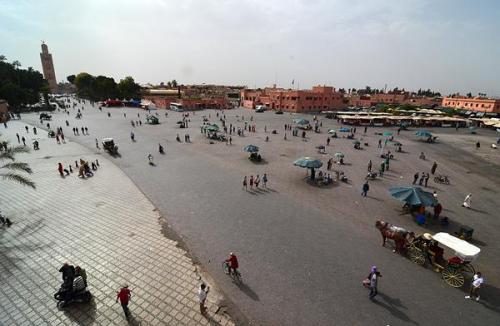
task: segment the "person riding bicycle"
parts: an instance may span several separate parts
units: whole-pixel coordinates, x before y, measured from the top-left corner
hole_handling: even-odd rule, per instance
[[[229,258],[224,261],[227,263],[228,263],[228,274],[231,274],[231,270],[235,271],[232,273],[236,274],[237,272],[237,268],[239,267],[238,260],[236,256],[232,251],[229,255]]]

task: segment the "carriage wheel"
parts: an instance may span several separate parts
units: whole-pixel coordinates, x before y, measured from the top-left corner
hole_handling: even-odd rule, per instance
[[[410,260],[415,263],[422,266],[425,265],[426,259],[423,253],[419,250],[415,248],[410,248],[409,255]]]
[[[446,283],[453,287],[458,288],[462,287],[464,283],[465,280],[463,275],[462,274],[460,269],[452,268],[447,267],[447,268],[443,270],[442,275],[443,278]]]

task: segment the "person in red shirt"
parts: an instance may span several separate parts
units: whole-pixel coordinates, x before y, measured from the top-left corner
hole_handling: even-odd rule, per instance
[[[227,262],[229,266],[228,271],[228,272],[230,275],[232,270],[233,270],[235,274],[237,271],[238,266],[239,268],[238,260],[236,256],[233,252],[231,252],[228,259],[225,260],[225,262]]]
[[[116,302],[118,302],[118,298],[119,299],[126,317],[128,320],[130,313],[130,312],[128,308],[128,304],[131,297],[131,293],[126,284],[125,286],[121,288],[121,289],[117,294]]]

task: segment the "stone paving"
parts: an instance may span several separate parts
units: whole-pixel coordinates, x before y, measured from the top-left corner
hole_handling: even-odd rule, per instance
[[[132,291],[130,324],[139,325],[234,325],[231,319],[220,307],[223,298],[213,287],[208,297],[209,319],[201,316],[196,296],[201,277],[196,266],[177,242],[169,239],[161,233],[163,220],[150,202],[126,176],[122,171],[104,157],[70,141],[59,146],[40,129],[36,135],[24,131],[24,123],[15,121],[9,123],[9,127],[1,131],[3,138],[8,138],[13,146],[17,143],[15,133],[25,136],[29,145],[36,136],[40,143],[40,150],[18,156],[19,161],[28,162],[34,171],[32,178],[37,184],[36,190],[5,181],[0,183],[0,205],[3,214],[15,222],[10,228],[0,227],[0,325],[127,325],[120,305],[115,303],[116,293],[125,282]],[[89,304],[78,304],[59,310],[53,297],[61,282],[61,276],[58,270],[65,261],[81,266],[87,270],[89,287],[95,299]],[[93,178],[79,179],[76,172],[64,178],[60,177],[57,171],[57,163],[61,162],[66,168],[80,158],[90,161],[98,159],[100,166]]]

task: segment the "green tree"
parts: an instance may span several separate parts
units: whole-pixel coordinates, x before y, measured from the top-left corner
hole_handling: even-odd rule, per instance
[[[76,86],[77,90],[77,95],[80,97],[85,98],[92,99],[93,95],[93,86],[95,78],[91,75],[85,72],[82,72],[75,76],[74,85]]]
[[[33,188],[37,188],[34,182],[26,176],[19,172],[23,172],[28,174],[32,174],[32,170],[27,163],[19,162],[15,161],[15,156],[20,153],[26,153],[30,151],[27,148],[19,146],[17,147],[7,147],[7,150],[0,152],[0,178],[5,181],[11,181],[16,182],[24,186],[28,186]],[[2,163],[6,161],[11,161],[7,163]],[[4,140],[3,144],[7,143]]]
[[[128,76],[120,81],[117,86],[118,90],[119,93],[121,98],[129,99],[133,98],[135,99],[140,98],[140,94],[141,86],[136,83],[132,77]]]
[[[174,80],[176,79],[172,80],[171,84],[173,88],[177,88],[178,84],[176,80]]]
[[[20,64],[17,60],[12,63],[8,63],[5,56],[0,56],[0,98],[7,100],[9,104],[13,109],[14,112],[24,105],[37,103],[40,97],[40,93],[47,84],[42,75],[31,67],[27,69],[20,69]]]

